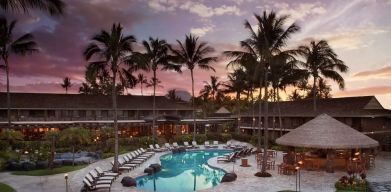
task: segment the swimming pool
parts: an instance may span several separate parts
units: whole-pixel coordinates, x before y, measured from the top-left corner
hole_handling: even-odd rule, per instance
[[[213,168],[207,165],[208,159],[225,154],[230,153],[230,150],[225,150],[211,149],[209,150],[201,150],[189,151],[182,153],[164,155],[160,157],[161,164],[163,168],[162,171],[154,175],[140,177],[136,179],[137,181],[137,188],[144,191],[171,192],[183,192],[199,190],[213,187],[219,184],[225,173],[223,170]]]

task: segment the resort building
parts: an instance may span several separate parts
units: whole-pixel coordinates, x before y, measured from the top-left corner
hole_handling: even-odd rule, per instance
[[[377,140],[382,144],[391,144],[391,110],[384,108],[374,96],[363,96],[359,97],[347,97],[341,98],[319,99],[317,101],[317,109],[315,113],[312,99],[308,99],[296,101],[283,101],[279,103],[269,102],[269,130],[273,133],[269,136],[276,138],[280,136],[280,133],[285,133],[300,126],[321,114],[326,114],[367,135]],[[240,125],[241,131],[250,134],[254,132],[258,129],[258,114],[259,110],[257,105],[257,107],[241,113],[240,120]],[[279,117],[281,117],[281,128],[280,125],[280,121]]]
[[[63,94],[22,93],[21,93],[11,93],[11,127],[24,133],[27,139],[33,139],[40,138],[47,130],[59,130],[71,127],[83,127],[97,130],[106,127],[112,127],[113,121],[112,101],[111,96],[99,95]],[[151,132],[153,109],[153,96],[118,96],[118,123],[120,132],[122,137],[149,135]],[[166,131],[186,133],[190,131],[186,123],[188,118],[192,117],[192,107],[186,103],[173,101],[163,96],[156,96],[156,120],[158,127],[157,134],[162,134]],[[6,94],[0,92],[0,128],[4,128],[8,126],[7,117]]]

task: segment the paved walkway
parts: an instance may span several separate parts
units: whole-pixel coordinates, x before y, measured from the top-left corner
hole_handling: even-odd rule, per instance
[[[387,182],[371,182],[370,184],[370,188],[372,192],[390,192],[391,190],[391,181]]]

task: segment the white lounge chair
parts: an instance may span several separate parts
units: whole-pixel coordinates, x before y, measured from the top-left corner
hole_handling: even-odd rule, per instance
[[[163,150],[154,148],[155,147],[151,144],[150,146],[149,144],[149,147],[152,151],[157,152],[163,152]]]
[[[93,179],[97,181],[98,180],[108,180],[112,182],[115,178],[114,176],[104,176],[100,177],[97,173],[97,172],[92,170],[88,173],[92,176]]]
[[[219,141],[213,141],[213,145],[210,147],[214,148],[218,148],[219,143],[217,142]]]
[[[204,147],[207,148],[211,148],[209,141],[205,141],[204,143]]]
[[[141,151],[146,154],[150,154],[154,155],[156,153],[152,151],[148,151],[142,148],[140,148]]]
[[[165,147],[170,150],[171,150],[175,147],[172,147],[169,143],[165,143]]]
[[[189,149],[194,148],[190,145],[189,144],[186,140],[184,143],[184,146]]]
[[[89,181],[91,182],[89,183],[98,184],[110,184],[111,186],[112,182],[111,180],[97,180],[93,179],[91,175],[89,174],[88,174],[84,177]]]
[[[87,187],[89,191],[99,189],[109,189],[110,192],[111,190],[111,185],[109,184],[93,184],[90,182],[85,178],[84,177],[83,182]]]
[[[223,148],[231,148],[232,147],[232,143],[229,141],[227,141],[226,145],[223,146]]]
[[[165,151],[169,150],[167,148],[163,147],[162,148],[157,144],[155,144],[155,148],[159,150]]]
[[[196,141],[192,141],[192,146],[195,148],[199,148],[199,147]]]
[[[177,142],[174,142],[173,145],[174,148],[179,148],[180,147]]]
[[[114,176],[116,178],[120,175],[117,173],[112,172],[108,171],[104,171],[99,167],[95,167],[95,171],[97,172],[99,176]]]

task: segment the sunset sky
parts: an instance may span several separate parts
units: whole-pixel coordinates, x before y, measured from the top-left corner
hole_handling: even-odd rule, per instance
[[[327,81],[333,85],[333,97],[368,95],[375,95],[385,107],[391,108],[391,0],[379,0],[333,1],[329,0],[317,1],[278,1],[244,0],[202,0],[198,1],[186,0],[114,0],[64,0],[67,5],[66,14],[61,17],[51,17],[39,12],[33,12],[28,15],[17,14],[11,15],[7,13],[7,17],[19,19],[16,28],[17,34],[28,32],[32,33],[35,37],[40,49],[39,53],[24,58],[11,56],[10,66],[11,74],[11,91],[18,92],[43,92],[64,93],[59,84],[65,76],[69,76],[74,84],[71,89],[71,93],[77,93],[79,87],[84,78],[85,67],[87,63],[82,57],[82,51],[86,46],[91,36],[103,29],[109,30],[113,22],[119,22],[125,27],[125,33],[134,35],[139,42],[151,36],[165,39],[170,43],[174,43],[177,39],[182,41],[186,34],[192,33],[199,36],[202,41],[206,41],[217,50],[215,54],[221,58],[213,65],[217,73],[197,70],[195,78],[196,84],[196,93],[203,85],[203,81],[209,80],[209,75],[217,75],[223,81],[227,74],[226,66],[227,60],[221,56],[221,51],[237,49],[239,41],[244,39],[249,35],[243,26],[245,18],[255,25],[253,14],[273,10],[280,14],[287,14],[291,16],[289,22],[295,21],[301,27],[301,31],[294,35],[287,45],[292,48],[305,43],[312,39],[326,39],[350,69],[348,73],[343,75],[346,82],[346,89],[342,92],[333,82]],[[190,72],[184,71],[182,75],[172,72],[159,72],[158,77],[162,82],[163,88],[159,88],[158,94],[164,95],[168,89],[191,90]],[[0,91],[5,91],[5,81],[4,72],[0,72]],[[133,94],[140,94],[139,86],[129,92]],[[148,94],[152,90],[143,90]],[[139,45],[134,46],[139,49]]]

